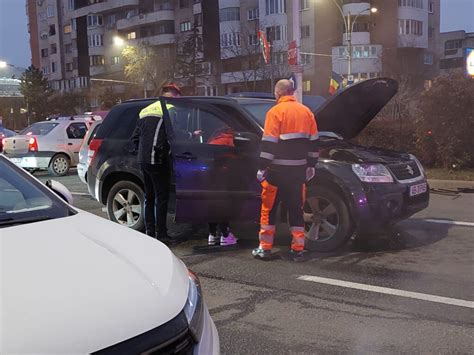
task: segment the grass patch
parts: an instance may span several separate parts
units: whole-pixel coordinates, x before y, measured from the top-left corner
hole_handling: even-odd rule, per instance
[[[434,168],[432,169],[426,169],[426,173],[429,179],[451,180],[474,181],[474,169],[459,170],[455,170],[443,169]]]

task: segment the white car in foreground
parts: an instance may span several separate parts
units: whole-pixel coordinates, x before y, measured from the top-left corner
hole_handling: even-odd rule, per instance
[[[203,301],[198,279],[164,244],[124,227],[70,206],[39,181],[0,155],[0,247],[1,257],[0,310],[2,326],[0,330],[0,354],[48,353],[161,354],[219,354],[219,340],[216,328]],[[66,199],[71,195],[54,182],[51,187]]]

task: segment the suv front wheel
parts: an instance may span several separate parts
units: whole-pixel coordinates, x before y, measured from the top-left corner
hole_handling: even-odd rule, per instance
[[[142,206],[144,206],[144,192],[138,185],[130,181],[119,181],[111,188],[107,196],[107,213],[110,220],[137,231],[144,231],[144,215]]]
[[[305,241],[306,249],[311,250],[325,252],[333,251],[341,246],[348,241],[352,233],[352,226],[348,208],[344,200],[336,193],[326,188],[320,188],[313,192],[309,192],[304,205],[305,237]]]

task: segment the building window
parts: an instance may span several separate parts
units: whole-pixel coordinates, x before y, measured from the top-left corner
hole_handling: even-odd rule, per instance
[[[51,72],[54,73],[56,72],[57,67],[56,62],[52,62],[51,65]]]
[[[423,9],[423,0],[398,0],[399,6],[406,7],[412,7],[416,8]]]
[[[42,40],[43,38],[43,40],[48,38],[48,33],[47,31],[43,31],[44,32],[41,32],[40,37]]]
[[[238,7],[230,7],[228,8],[224,8],[219,11],[219,18],[220,22],[235,21],[240,21],[240,8]]]
[[[46,66],[42,68],[42,71],[44,75],[48,75],[50,73],[50,69],[49,66]]]
[[[371,52],[370,56],[373,57],[377,57],[377,48],[375,46],[371,46]]]
[[[277,65],[281,65],[286,63],[288,58],[288,56],[287,52],[278,52],[273,54],[273,63]]]
[[[251,45],[258,45],[259,43],[258,35],[257,35],[252,34],[248,36],[248,44]]]
[[[45,49],[41,49],[41,57],[46,58],[44,57],[48,57],[49,53],[48,55],[48,48],[43,48]]]
[[[425,53],[424,56],[424,64],[427,65],[433,65],[433,54],[431,53]]]
[[[445,42],[445,50],[456,50],[460,48],[462,48],[462,40],[450,40]]]
[[[127,39],[136,39],[136,32],[132,31],[134,32],[131,32],[127,33]]]
[[[65,47],[65,53],[72,53],[72,44],[66,44]]]
[[[114,56],[112,57],[111,58],[111,65],[115,65],[120,64],[120,57],[118,56]]]
[[[300,0],[300,8],[301,12],[303,10],[308,10],[310,8],[309,3],[310,0]]]
[[[116,16],[115,14],[111,14],[106,17],[106,27],[109,29],[114,28],[116,23]]]
[[[63,29],[64,34],[70,34],[72,32],[72,28],[71,24],[68,24],[64,26]]]
[[[74,2],[76,0],[68,0],[68,10],[70,10],[70,11],[75,9]]]
[[[87,26],[90,27],[102,26],[103,24],[103,16],[101,15],[88,15],[87,18]]]
[[[194,26],[198,27],[203,25],[203,14],[201,13],[197,14],[194,14]]]
[[[88,46],[91,47],[98,47],[103,46],[103,35],[99,34],[93,34],[88,36]]]
[[[286,41],[287,39],[287,26],[285,25],[278,25],[280,26],[275,26],[267,27],[266,29],[266,33],[267,37],[270,41],[281,40]]]
[[[72,72],[73,70],[73,63],[67,63],[65,64],[66,70],[66,72]]]
[[[434,31],[435,31],[434,27],[431,27],[431,25],[428,29],[428,36],[429,38],[433,38],[434,36]]]
[[[181,22],[180,25],[180,32],[184,32],[191,31],[192,27],[191,22],[189,21],[185,21],[187,22]]]
[[[286,13],[286,0],[267,0],[265,1],[266,7],[266,15],[275,14],[281,14]]]
[[[49,36],[53,36],[56,35],[56,29],[54,24],[52,25],[50,25],[49,28]]]
[[[47,17],[49,18],[54,17],[54,7],[52,5],[48,5],[47,8]]]
[[[39,12],[38,15],[39,20],[42,21],[46,20],[47,16],[46,18],[46,13],[44,12]]]
[[[190,1],[188,0],[179,0],[179,4],[180,8],[182,8],[189,7],[190,5]]]
[[[196,64],[195,69],[196,75],[201,76],[206,75],[210,75],[211,73],[211,66],[210,62],[202,62],[204,63],[200,63]]]
[[[301,38],[309,38],[310,36],[310,26],[308,25],[304,25],[306,26],[301,26]]]
[[[423,34],[423,23],[422,21],[412,20],[407,20],[401,19],[403,20],[398,20],[399,22],[399,34],[402,35],[409,35],[422,36]]]
[[[434,13],[434,2],[430,1],[429,1],[428,5],[428,9],[429,13],[432,13],[430,14]]]
[[[90,66],[101,66],[105,65],[105,59],[103,55],[92,55],[88,58],[90,58]]]
[[[300,57],[300,61],[302,65],[310,65],[311,63],[311,55],[307,54],[301,54]]]
[[[256,8],[252,8],[248,10],[248,20],[255,20],[259,19],[259,9],[257,6]]]
[[[234,46],[240,46],[240,33],[233,33],[227,34],[227,33],[221,35],[221,47],[224,48]]]
[[[54,42],[52,45],[51,43],[51,52],[49,53],[53,54],[56,54],[57,52],[57,46]]]
[[[311,91],[311,81],[309,80],[305,80],[307,81],[303,81],[302,86],[304,92],[308,92]]]

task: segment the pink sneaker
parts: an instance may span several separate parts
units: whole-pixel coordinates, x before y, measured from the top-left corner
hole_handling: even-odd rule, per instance
[[[237,244],[238,239],[233,235],[230,231],[227,237],[221,236],[220,241],[220,245],[223,246],[229,246]]]

